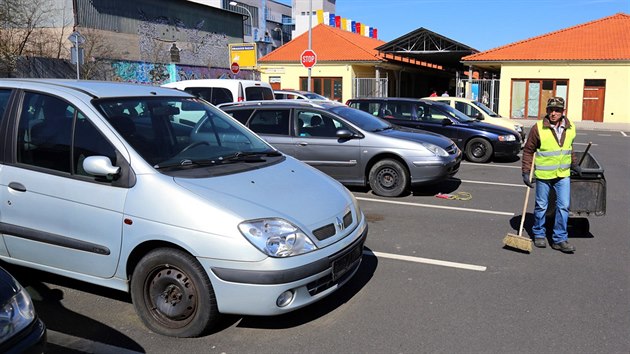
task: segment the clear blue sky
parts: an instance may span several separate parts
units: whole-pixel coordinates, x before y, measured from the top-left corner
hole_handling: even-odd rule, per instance
[[[390,41],[422,27],[479,50],[483,51],[554,31],[613,15],[620,12],[630,14],[630,0],[336,0],[336,15],[354,20],[378,29],[379,40]],[[282,3],[291,5],[291,0],[276,0]]]

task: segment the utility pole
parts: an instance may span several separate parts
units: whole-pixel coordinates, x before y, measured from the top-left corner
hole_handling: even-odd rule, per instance
[[[312,0],[309,0],[309,21],[308,42],[308,51],[312,50]],[[311,69],[309,66],[308,70],[307,89],[307,91],[311,92]]]

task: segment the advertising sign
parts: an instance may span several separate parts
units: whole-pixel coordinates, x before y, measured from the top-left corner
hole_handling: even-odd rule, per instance
[[[229,44],[230,63],[237,63],[240,68],[255,68],[257,65],[257,49],[255,43],[240,43],[238,44]]]

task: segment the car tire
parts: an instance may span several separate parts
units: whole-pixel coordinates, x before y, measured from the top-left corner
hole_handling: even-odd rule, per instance
[[[390,197],[395,197],[399,196],[405,192],[409,183],[409,175],[405,167],[398,161],[390,159],[384,159],[374,164],[370,170],[368,179],[371,188],[374,193],[381,196]]]
[[[145,325],[152,331],[162,335],[174,337],[197,337],[207,332],[216,322],[219,315],[214,292],[207,274],[197,260],[189,254],[181,250],[170,248],[158,248],[145,255],[136,266],[132,274],[130,290],[133,304],[139,316]]]
[[[467,159],[472,162],[479,163],[484,163],[490,160],[493,154],[493,148],[491,143],[487,140],[483,138],[477,137],[472,139],[466,144],[465,153]]]

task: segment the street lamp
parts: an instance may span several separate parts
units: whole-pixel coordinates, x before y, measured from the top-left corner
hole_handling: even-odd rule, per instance
[[[280,32],[281,38],[281,46],[285,45],[284,44],[283,33],[283,31],[281,27],[275,27],[273,30],[273,31],[278,32]]]
[[[253,27],[253,17],[251,13],[248,8],[240,4],[235,1],[228,2],[230,6],[238,7],[244,9],[247,13],[249,17],[250,21],[250,28]]]

